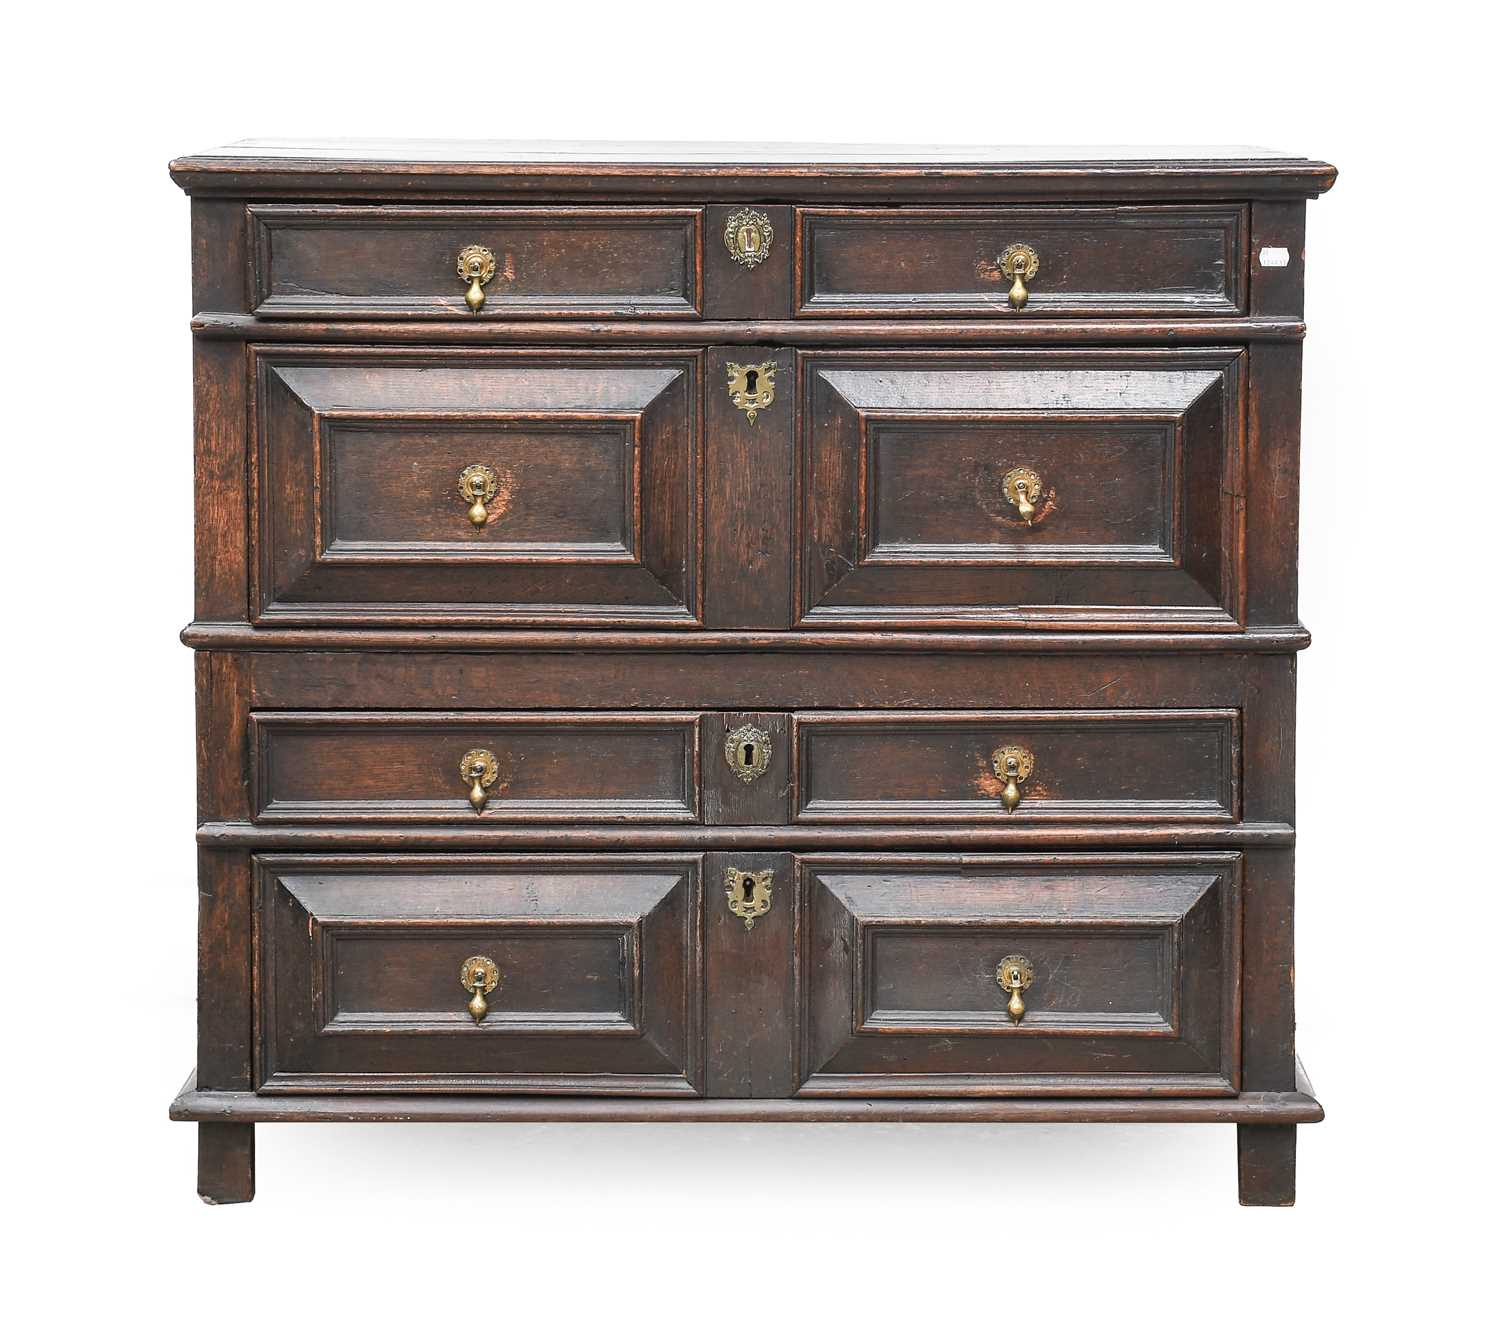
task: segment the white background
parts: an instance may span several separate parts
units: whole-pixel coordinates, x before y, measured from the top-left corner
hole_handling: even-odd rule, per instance
[[[1493,35],[1478,31],[1482,6],[923,4],[288,5],[34,5],[8,14],[4,211],[6,744],[3,951],[10,1286],[1,1306],[18,1331],[140,1319],[161,1330],[761,1330],[1027,1331],[1471,1328],[1483,1318],[1462,1313],[1493,1265],[1493,1101],[1494,768],[1495,282],[1493,147],[1475,128],[1494,113]],[[209,1210],[194,1196],[194,1130],[166,1121],[166,1106],[193,1062],[194,925],[191,658],[175,635],[191,615],[188,203],[166,177],[168,158],[241,137],[302,135],[785,139],[989,143],[1263,144],[1335,162],[1342,180],[1309,210],[1301,610],[1315,643],[1302,657],[1299,816],[1299,1044],[1330,1117],[1300,1134],[1300,1204],[1291,1211],[1236,1206],[1231,1128],[270,1127],[260,1130],[257,1203]]]

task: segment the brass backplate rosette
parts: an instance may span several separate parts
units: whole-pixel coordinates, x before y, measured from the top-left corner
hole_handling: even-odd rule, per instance
[[[1026,748],[1018,745],[1008,745],[997,749],[991,754],[992,766],[997,777],[1004,778],[1014,777],[1018,781],[1024,781],[1031,776],[1034,766],[1034,754]],[[1013,777],[1009,772],[1008,762],[1013,759],[1017,763]]]
[[[496,262],[493,252],[481,245],[470,245],[463,248],[458,255],[456,270],[458,277],[468,282],[476,281],[481,285],[488,284],[494,277]]]
[[[485,464],[472,464],[463,469],[460,475],[460,495],[464,500],[472,503],[476,501],[487,502],[493,498],[498,488],[498,477],[494,469]]]
[[[998,985],[1007,990],[1018,985],[1022,991],[1028,989],[1034,981],[1034,970],[1030,961],[1021,955],[1010,955],[1001,960],[996,969],[996,980]],[[1013,972],[1019,980],[1013,984],[1012,979]]]
[[[485,994],[492,992],[498,984],[499,978],[497,965],[490,958],[483,956],[474,956],[465,960],[461,966],[460,983],[465,990],[472,991],[480,987]]]
[[[460,762],[460,774],[465,781],[472,783],[477,778],[482,787],[487,788],[493,785],[498,777],[498,762],[496,756],[487,749],[474,749],[465,753]]]
[[[1034,278],[1039,271],[1039,258],[1036,251],[1028,245],[1021,243],[1009,245],[999,258],[999,266],[1004,274],[1011,277],[1019,276],[1027,280]]]

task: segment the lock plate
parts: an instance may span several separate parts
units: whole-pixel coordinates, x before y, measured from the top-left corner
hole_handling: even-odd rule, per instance
[[[724,751],[726,762],[739,779],[748,784],[764,774],[769,766],[771,755],[770,737],[765,731],[751,724],[744,724],[730,732],[726,737]]]
[[[753,928],[755,920],[767,913],[771,906],[773,870],[746,870],[730,867],[725,870],[725,893],[731,912],[743,920],[747,931]]]
[[[747,208],[735,212],[725,221],[724,242],[733,260],[746,268],[753,268],[768,258],[775,232],[766,213]]]
[[[727,383],[730,398],[735,408],[745,412],[749,423],[753,424],[760,410],[770,407],[774,401],[776,362],[771,361],[754,365],[726,363]]]

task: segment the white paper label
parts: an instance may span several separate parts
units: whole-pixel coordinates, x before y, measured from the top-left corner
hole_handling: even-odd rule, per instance
[[[1261,267],[1288,267],[1290,260],[1290,254],[1288,248],[1274,247],[1262,247],[1259,253],[1259,263]]]

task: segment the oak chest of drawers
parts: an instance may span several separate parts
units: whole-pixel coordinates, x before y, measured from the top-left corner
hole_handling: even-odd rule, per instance
[[[1238,1123],[1241,1200],[1291,1202],[1297,1124],[1322,1117],[1294,1056],[1292,961],[1296,578],[1304,206],[1335,177],[1326,164],[1248,150],[1082,158],[1008,151],[417,143],[238,145],[172,164],[192,200],[197,504],[196,650],[199,792],[199,1059],[172,1115],[198,1123],[200,1194],[216,1202],[251,1198],[255,1122],[311,1120],[1110,1120]]]

